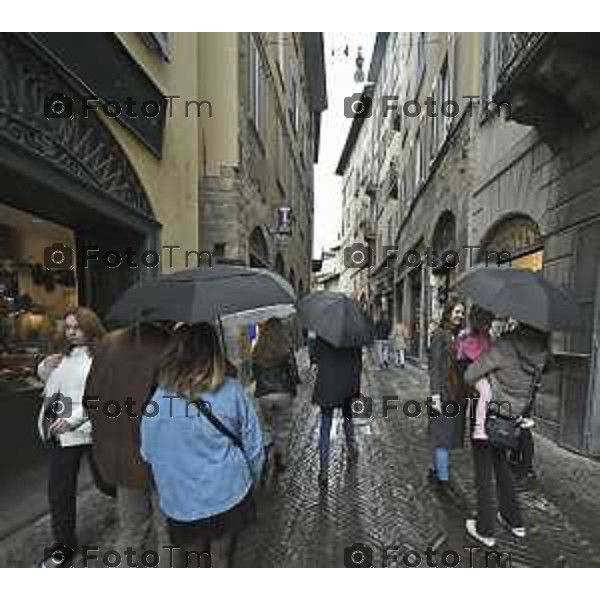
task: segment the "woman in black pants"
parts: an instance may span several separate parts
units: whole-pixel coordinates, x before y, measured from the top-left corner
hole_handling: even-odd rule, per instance
[[[483,353],[480,358],[467,369],[464,378],[467,384],[472,385],[484,378],[488,380],[492,390],[491,403],[504,414],[510,406],[510,416],[518,418],[526,409],[530,401],[534,379],[543,369],[549,354],[548,334],[521,323],[514,331],[497,338],[488,352]],[[524,538],[526,534],[522,513],[515,487],[514,474],[507,456],[507,451],[492,447],[485,433],[472,441],[475,467],[475,483],[477,491],[478,507],[478,518],[466,520],[467,533],[488,547],[495,546],[495,527],[496,521],[518,538]],[[476,423],[476,429],[485,431],[484,423]],[[496,498],[498,502],[498,511],[496,514]]]
[[[39,417],[38,426],[42,439],[51,446],[51,453],[48,491],[54,546],[64,546],[74,552],[78,545],[76,533],[76,501],[78,476],[82,457],[87,456],[95,479],[100,488],[104,488],[92,457],[92,440],[91,427],[83,402],[86,381],[92,360],[93,348],[106,332],[95,313],[87,308],[79,307],[67,311],[64,321],[64,353],[51,355],[38,365],[38,375],[45,381],[44,400]]]

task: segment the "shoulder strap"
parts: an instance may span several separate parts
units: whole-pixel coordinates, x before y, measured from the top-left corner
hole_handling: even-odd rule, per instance
[[[529,395],[529,401],[520,416],[529,417],[536,399],[537,393],[540,387],[542,374],[544,366],[539,367],[527,357],[521,353],[517,345],[512,344],[519,359],[521,368],[532,377]]]
[[[243,450],[243,445],[241,439],[234,433],[217,417],[213,414],[209,403],[200,397],[199,399],[192,402],[193,404],[197,405],[200,411],[208,420],[213,426],[216,429],[221,433],[230,439],[235,446]]]
[[[197,405],[201,413],[206,417],[213,427],[228,438],[240,451],[244,459],[251,476],[253,476],[252,466],[249,460],[240,437],[233,432],[217,417],[213,414],[209,403],[201,397],[190,403]]]

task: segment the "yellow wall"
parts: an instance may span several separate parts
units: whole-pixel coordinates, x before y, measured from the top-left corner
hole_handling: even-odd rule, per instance
[[[237,32],[204,32],[197,34],[197,55],[199,70],[196,95],[199,100],[206,100],[212,103],[212,118],[200,120],[198,131],[199,164],[200,174],[209,176],[219,175],[219,165],[236,166],[239,161],[238,141],[239,121],[238,34]],[[202,171],[206,163],[206,173]]]
[[[185,265],[185,250],[202,250],[199,219],[198,176],[198,119],[194,116],[185,118],[184,100],[197,100],[197,33],[172,33],[173,50],[171,63],[167,63],[145,45],[137,33],[118,33],[119,37],[134,58],[154,81],[164,95],[179,95],[182,99],[173,101],[173,118],[166,117],[162,158],[158,159],[132,134],[123,126],[106,118],[99,113],[129,158],[152,204],[156,218],[162,224],[161,245],[180,245],[182,249],[173,251],[173,269],[182,269]],[[169,271],[168,251],[163,254],[163,271]]]

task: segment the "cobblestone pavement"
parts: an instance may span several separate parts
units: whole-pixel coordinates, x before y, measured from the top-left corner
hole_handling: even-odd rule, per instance
[[[338,417],[334,422],[329,487],[323,491],[317,486],[318,463],[317,447],[319,410],[311,404],[312,379],[303,354],[301,362],[303,384],[296,402],[291,433],[288,470],[276,479],[272,475],[257,493],[259,514],[257,524],[247,530],[239,542],[236,567],[344,567],[345,548],[360,543],[372,549],[374,567],[397,565],[391,560],[404,557],[414,563],[419,555],[422,568],[431,560],[441,567],[443,557],[449,566],[459,558],[461,567],[486,566],[485,552],[467,549],[476,545],[464,535],[464,518],[474,505],[471,456],[468,450],[453,453],[451,460],[452,477],[464,493],[470,507],[461,510],[444,503],[427,482],[429,459],[425,417],[407,418],[400,409],[385,419],[381,416],[381,400],[384,395],[397,395],[401,403],[410,400],[425,401],[427,393],[427,378],[424,372],[414,367],[375,371],[366,366],[362,392],[374,400],[374,419],[357,421],[356,428],[360,452],[358,462],[351,466],[346,459],[341,421]],[[600,464],[565,451],[546,440],[537,439],[536,459],[540,480],[534,489],[523,493],[528,537],[525,542],[516,542],[507,534],[499,532],[497,550],[510,553],[512,567],[545,566],[600,566]],[[116,533],[115,503],[89,488],[80,497],[79,529],[82,542],[108,548]],[[49,521],[46,515],[27,529],[0,543],[0,566],[30,566],[49,538]],[[425,556],[429,546],[436,552],[430,560]],[[494,567],[499,559],[490,555],[489,564]],[[507,566],[507,555],[503,555],[502,563]]]
[[[409,551],[418,552],[422,567],[427,566],[427,547],[437,552],[431,562],[440,565],[443,556],[449,565],[456,563],[455,551],[462,566],[486,566],[484,551],[467,549],[477,545],[464,536],[464,519],[474,506],[470,451],[452,453],[452,476],[465,494],[469,507],[464,511],[445,504],[431,488],[426,476],[429,460],[425,417],[408,418],[400,410],[385,419],[377,415],[377,405],[384,395],[398,395],[401,402],[411,400],[425,401],[427,392],[427,376],[419,369],[409,366],[404,370],[393,368],[383,371],[365,370],[363,392],[374,399],[374,419],[358,421],[356,429],[360,448],[359,462],[351,467],[345,459],[343,432],[338,418],[334,425],[329,487],[321,493],[317,484],[318,458],[316,450],[318,433],[318,410],[310,404],[310,385],[306,385],[297,403],[291,438],[290,463],[287,471],[275,481],[272,477],[259,495],[259,517],[257,525],[247,531],[240,545],[237,566],[344,567],[344,548],[360,542],[373,550],[373,566],[404,566],[404,562],[394,563],[392,559],[405,558],[414,564],[419,559]],[[528,540],[516,543],[509,534],[498,532],[498,551],[510,553],[512,567],[567,566],[600,566],[600,547],[593,545],[597,531],[572,522],[539,486],[522,494],[528,528]],[[600,477],[600,465],[594,464],[595,484]],[[488,564],[493,567],[499,561],[490,554]],[[508,567],[508,560],[505,554],[500,562]]]

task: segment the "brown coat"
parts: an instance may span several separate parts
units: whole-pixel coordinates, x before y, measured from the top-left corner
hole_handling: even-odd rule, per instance
[[[429,418],[429,430],[431,447],[462,448],[464,444],[467,406],[464,395],[462,374],[457,359],[455,344],[452,334],[447,330],[440,327],[432,334],[430,354],[430,390],[432,395],[439,395],[443,406],[449,403],[453,403],[452,407],[447,408],[447,415],[442,414]],[[455,416],[446,416],[453,414],[458,407],[459,413]]]
[[[94,441],[94,455],[102,477],[110,484],[134,488],[144,487],[149,480],[150,469],[143,461],[139,452],[139,422],[143,407],[153,390],[158,362],[169,338],[169,333],[154,326],[143,326],[139,331],[133,328],[116,330],[107,335],[96,349],[86,385],[85,395],[89,405],[88,413],[92,422],[92,433]],[[118,416],[107,416],[117,411],[117,403],[120,408]]]

